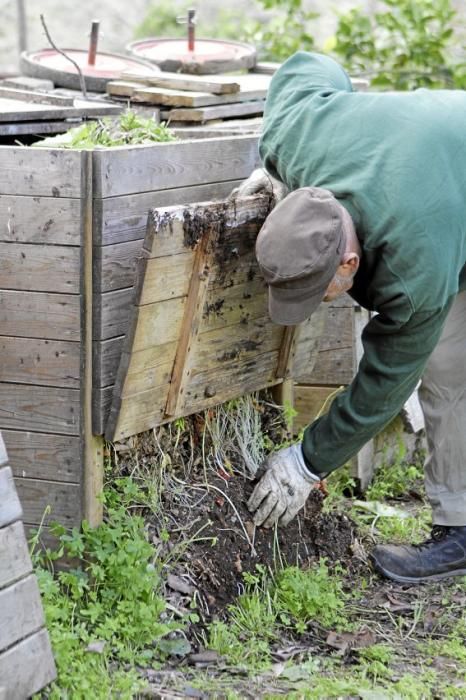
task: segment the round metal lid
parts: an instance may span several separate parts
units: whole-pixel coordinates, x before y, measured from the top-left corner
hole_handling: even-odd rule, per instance
[[[187,41],[183,39],[149,38],[133,42],[127,46],[128,51],[133,55],[152,62],[165,71],[171,71],[201,74],[218,73],[253,68],[256,62],[256,51],[253,46],[238,42],[209,39],[196,39],[194,49],[190,50]]]
[[[159,72],[156,65],[128,56],[111,53],[97,52],[93,64],[89,63],[89,55],[88,51],[77,49],[63,49],[64,53],[77,63],[83,74],[87,90],[98,92],[105,92],[107,81],[118,79],[123,72],[132,72],[149,76]],[[74,65],[53,48],[21,53],[20,66],[24,74],[32,77],[47,78],[53,81],[57,86],[80,89],[79,75]]]

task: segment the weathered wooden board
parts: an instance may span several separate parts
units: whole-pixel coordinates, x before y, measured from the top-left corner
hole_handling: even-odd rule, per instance
[[[116,378],[116,374],[121,355],[124,340],[123,336],[102,341],[94,341],[93,346],[93,387],[98,388],[105,387],[113,384]]]
[[[46,120],[48,121],[30,121],[10,123],[0,123],[0,136],[16,136],[30,134],[37,136],[38,135],[54,135],[60,133],[64,133],[70,129],[73,124],[66,120],[52,121]]]
[[[22,88],[15,88],[11,86],[5,86],[0,83],[0,98],[8,98],[24,102],[28,104],[35,104],[63,106],[73,106],[74,102],[73,98],[52,93],[43,92],[39,92]]]
[[[24,509],[24,522],[29,524],[40,523],[45,511],[48,506],[50,511],[45,522],[57,521],[68,527],[78,526],[82,518],[81,499],[81,486],[77,484],[31,479],[16,477],[15,482],[19,497]]]
[[[1,429],[8,453],[10,466],[15,477],[79,483],[82,477],[82,471],[80,453],[80,436],[58,435],[47,433],[30,432],[25,430],[9,430]]]
[[[139,239],[141,248],[146,233],[147,225],[147,215],[150,208],[192,203],[198,201],[210,201],[227,197],[233,189],[239,185],[242,180],[227,179],[223,181],[156,191],[143,192],[104,199],[95,199],[94,204],[94,244],[105,246]]]
[[[269,199],[263,196],[234,204],[222,202],[160,210],[151,217],[141,259],[138,265],[138,278],[135,287],[135,305],[124,344],[107,431],[108,438],[119,438],[139,432],[166,420],[191,413],[240,394],[279,383],[288,372],[289,334],[287,330],[272,323],[268,317],[266,286],[261,278],[254,255],[255,238],[269,210]],[[169,285],[158,285],[155,270],[174,270],[173,263],[181,257],[180,274],[173,273]],[[159,256],[161,250],[182,251],[171,259]],[[318,327],[313,325],[304,336],[307,345]],[[176,297],[166,299],[175,291]],[[286,343],[286,359],[283,352]]]
[[[5,443],[2,437],[2,435],[0,432],[0,467],[2,467],[8,465],[9,461]]]
[[[49,197],[29,197],[0,194],[0,241],[23,243],[41,243],[61,245],[73,245],[78,246],[80,242],[80,203],[78,199],[72,199]]]
[[[16,490],[14,483],[12,470],[9,466],[5,466],[0,469],[0,527],[4,527],[20,519],[22,515],[22,508]]]
[[[80,388],[80,348],[79,343],[66,341],[45,340],[29,338],[19,338],[0,336],[0,354],[2,358],[1,379],[6,382],[29,383],[59,387]]]
[[[128,328],[132,302],[134,295],[133,287],[102,294],[96,301],[94,308],[93,327],[93,336],[95,341],[100,341],[120,336],[125,334]]]
[[[5,243],[0,242],[0,288],[27,291],[37,291],[75,294],[79,293],[80,275],[80,251],[79,247],[38,244],[25,244],[9,242]]]
[[[37,582],[35,576],[31,575],[0,591],[0,650],[2,651],[16,642],[39,630],[44,625],[44,619]]]
[[[80,341],[80,299],[78,295],[53,294],[37,292],[0,290],[0,327],[3,335],[17,337],[22,336],[32,338],[75,341]]]
[[[32,565],[29,553],[23,525],[20,521],[18,521],[0,529],[0,590],[16,581],[24,577],[32,571]]]
[[[0,394],[2,398],[0,405],[0,425],[2,429],[28,430],[42,432],[50,432],[56,434],[79,435],[80,429],[80,409],[79,390],[0,382]]]
[[[265,100],[261,99],[239,103],[239,102],[233,104],[193,108],[185,107],[176,108],[161,111],[161,118],[171,123],[178,122],[204,122],[217,119],[221,119],[262,114],[265,106]]]
[[[107,91],[113,96],[130,98],[132,102],[139,102],[164,106],[196,108],[217,105],[234,105],[245,101],[264,100],[267,93],[267,88],[262,88],[251,89],[232,94],[215,95],[204,91],[189,91],[160,87],[148,87],[125,81],[116,81],[107,84]]]
[[[81,193],[81,152],[63,149],[48,149],[0,146],[0,194],[40,196],[49,197],[70,197],[79,198]]]
[[[122,74],[122,79],[127,81],[169,88],[184,90],[199,90],[216,94],[227,94],[240,92],[240,84],[236,77],[217,75],[202,76],[190,75],[179,73],[172,73],[163,71],[159,74],[152,76],[141,76],[130,72]]]
[[[6,691],[5,700],[23,700],[32,696],[53,681],[56,676],[56,669],[48,636],[46,630],[42,630],[32,635],[0,654],[0,684]]]
[[[74,100],[74,106],[58,106],[27,103],[0,95],[0,122],[14,123],[35,120],[49,120],[66,119],[76,117],[105,116],[118,114],[122,110],[116,104],[92,103],[93,102]]]
[[[293,424],[294,430],[298,432],[315,420],[318,416],[327,411],[331,403],[331,399],[338,393],[338,388],[334,386],[314,386],[296,385],[294,391],[294,408],[298,414],[294,417]]]
[[[198,142],[192,141],[161,143],[156,146],[139,146],[97,150],[93,151],[94,198],[102,198],[151,191],[187,187],[195,183],[200,184],[213,183],[227,180],[247,178],[259,162],[257,136],[238,136],[204,140]],[[0,178],[0,193],[2,190],[2,183]]]

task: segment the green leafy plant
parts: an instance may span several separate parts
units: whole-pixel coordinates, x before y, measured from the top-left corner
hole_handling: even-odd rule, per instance
[[[53,687],[51,697],[87,698],[92,690],[92,696],[100,699],[110,697],[112,691],[119,697],[130,697],[141,684],[135,671],[123,671],[124,663],[142,664],[164,657],[160,647],[164,639],[180,627],[170,621],[165,611],[165,604],[160,594],[160,574],[153,561],[154,551],[145,536],[143,519],[139,516],[129,514],[116,494],[108,495],[106,522],[94,529],[84,521],[81,532],[75,527],[70,534],[62,526],[56,525],[52,528],[59,541],[59,547],[55,550],[37,551],[33,556],[58,670],[58,679]],[[64,556],[71,560],[80,559],[78,568],[53,572],[54,562]],[[114,662],[118,663],[119,671],[112,671]]]
[[[305,9],[303,0],[259,0],[261,7],[268,12],[267,18],[257,22],[255,27],[247,32],[247,39],[255,44],[258,48],[261,58],[274,61],[283,61],[298,50],[310,51],[315,49],[315,43],[314,38],[310,32],[310,23],[320,15]]]
[[[465,64],[454,57],[455,39],[455,11],[450,0],[384,0],[385,12],[376,12],[373,18],[368,17],[362,10],[354,8],[339,18],[333,49],[351,72],[368,74],[374,86],[404,90],[420,87],[438,88],[443,87],[464,87]]]
[[[142,117],[131,110],[127,110],[116,119],[106,118],[96,121],[87,122],[60,135],[43,139],[32,145],[36,147],[86,149],[93,149],[97,147],[113,147],[127,145],[145,145],[156,142],[167,142],[176,140],[175,136],[165,123],[157,123],[154,119]]]

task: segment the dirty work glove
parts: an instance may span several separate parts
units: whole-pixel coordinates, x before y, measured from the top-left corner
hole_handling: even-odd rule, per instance
[[[253,519],[255,524],[270,528],[277,521],[283,526],[288,524],[304,505],[311,490],[319,485],[321,477],[312,474],[306,466],[302,452],[301,444],[296,444],[271,454],[265,462],[265,473],[255,488],[247,504],[249,510],[255,513]]]
[[[287,187],[282,183],[269,175],[264,169],[258,168],[238,187],[231,192],[229,199],[234,200],[250,196],[261,193],[269,195],[273,200],[274,204],[276,204],[287,195],[288,191]]]

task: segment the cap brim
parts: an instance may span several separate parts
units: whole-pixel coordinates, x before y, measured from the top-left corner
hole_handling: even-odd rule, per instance
[[[323,300],[328,285],[318,291],[314,290],[310,293],[308,289],[302,290],[301,295],[294,289],[276,288],[269,286],[269,314],[273,322],[282,325],[296,325],[308,319],[314,312]]]

